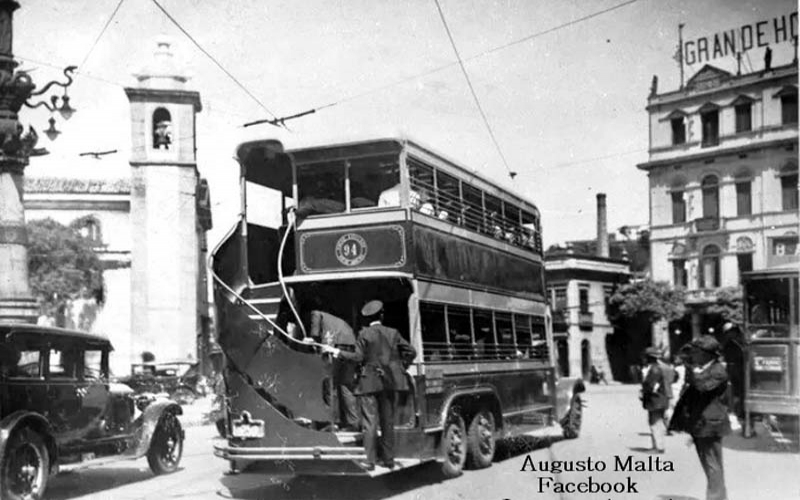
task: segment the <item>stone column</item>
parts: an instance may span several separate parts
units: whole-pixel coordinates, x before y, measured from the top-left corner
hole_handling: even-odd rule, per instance
[[[12,39],[13,11],[20,7],[16,1],[0,0],[0,322],[35,322],[38,316],[38,306],[30,291],[27,258],[27,236],[23,206],[23,172],[28,163],[28,158],[35,143],[35,133],[22,134],[23,130],[18,121],[17,112],[35,87],[26,73],[14,73],[16,65],[12,53]]]

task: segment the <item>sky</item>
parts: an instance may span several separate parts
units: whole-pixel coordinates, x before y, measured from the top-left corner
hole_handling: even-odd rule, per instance
[[[648,223],[648,177],[635,166],[647,160],[648,124],[645,108],[653,74],[659,77],[659,92],[677,89],[681,81],[675,55],[680,22],[686,41],[797,11],[795,0],[637,0],[582,21],[577,20],[622,4],[626,0],[438,0],[501,154],[496,148],[457,61],[434,0],[157,0],[182,27],[256,98],[258,103],[202,52],[149,0],[124,0],[105,33],[95,42],[120,0],[22,0],[14,22],[14,54],[39,86],[60,76],[64,65],[80,66],[69,94],[77,112],[69,121],[57,120],[62,134],[53,143],[40,133],[40,142],[51,154],[32,159],[25,175],[94,178],[128,177],[131,139],[129,105],[123,89],[136,83],[132,75],[150,62],[158,36],[169,36],[177,59],[191,77],[186,88],[200,92],[204,110],[197,117],[197,156],[199,172],[210,182],[214,223],[209,242],[217,242],[234,222],[239,206],[235,148],[239,142],[260,138],[278,138],[288,148],[350,140],[405,135],[527,197],[541,209],[545,245],[595,236],[595,194],[607,193],[609,228]],[[288,122],[289,131],[266,125],[243,128],[245,122],[316,109],[317,113]],[[21,111],[21,121],[43,131],[50,115],[42,109]],[[773,66],[791,62],[794,46],[786,43],[773,45]],[[762,69],[763,48],[754,48],[745,54],[745,71]],[[734,57],[722,57],[709,62],[730,72],[736,69]],[[82,152],[119,150],[99,160],[78,156]],[[706,62],[686,67],[687,79]],[[511,181],[508,169],[519,174]]]

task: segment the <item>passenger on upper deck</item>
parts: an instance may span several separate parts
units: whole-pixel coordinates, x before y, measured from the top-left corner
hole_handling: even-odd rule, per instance
[[[346,205],[338,199],[343,197],[337,194],[337,189],[335,184],[335,180],[330,179],[320,175],[313,178],[313,185],[309,188],[304,189],[305,193],[300,200],[296,211],[296,215],[301,218],[317,214],[339,213],[344,211]]]
[[[410,188],[409,193],[409,202],[411,208],[427,215],[434,215],[435,210],[433,205],[430,201],[431,197],[425,189],[420,192]],[[400,196],[401,184],[398,184],[380,193],[378,207],[400,207]]]

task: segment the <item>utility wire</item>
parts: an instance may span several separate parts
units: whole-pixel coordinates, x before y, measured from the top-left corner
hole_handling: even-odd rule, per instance
[[[120,9],[125,0],[120,0],[116,6],[111,15],[94,41],[92,45],[87,53],[78,67],[80,72],[84,67],[97,45],[104,34]]]
[[[153,2],[162,12],[188,39],[238,86],[265,111],[275,119],[278,117],[264,104],[216,59],[197,42],[191,34],[186,31],[182,26],[157,0],[152,0]]]
[[[440,5],[439,0],[434,0],[442,22],[461,69],[480,114],[491,138],[507,170],[509,175],[512,180],[516,177],[517,173],[511,170],[493,131],[479,100],[459,52]]]
[[[380,92],[399,85],[435,74],[457,66],[460,62],[453,62],[430,69],[423,72],[399,79],[384,85],[353,94],[314,108],[299,115],[305,115]],[[506,48],[526,42],[536,38],[571,26],[634,3],[641,0],[629,0],[613,6],[561,24],[553,27],[504,44],[466,58],[464,62],[469,62]],[[259,122],[272,124],[269,119]],[[249,123],[244,126],[249,126],[257,123]],[[291,119],[297,116],[292,114]],[[272,121],[279,121],[277,118]]]

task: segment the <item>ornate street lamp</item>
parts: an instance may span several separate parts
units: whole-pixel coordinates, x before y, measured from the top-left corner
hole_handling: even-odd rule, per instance
[[[65,69],[66,82],[51,81],[39,90],[25,71],[16,71],[17,63],[13,57],[13,13],[20,6],[15,0],[0,0],[0,322],[35,322],[38,316],[38,306],[30,291],[27,258],[27,236],[22,198],[23,192],[23,172],[31,157],[48,153],[44,148],[36,148],[38,135],[33,127],[24,128],[18,121],[18,113],[23,104],[33,108],[44,106],[53,113],[59,111],[63,118],[69,119],[74,111],[70,105],[66,90],[72,83],[71,73],[76,69],[73,65]],[[49,105],[46,101],[31,103],[30,99],[45,95],[54,85],[64,89],[63,96],[51,96]],[[53,139],[60,133],[55,127],[55,119],[50,117],[50,128],[45,131],[49,138]]]

